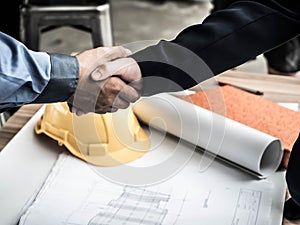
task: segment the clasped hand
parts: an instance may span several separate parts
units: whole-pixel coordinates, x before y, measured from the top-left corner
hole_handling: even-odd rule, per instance
[[[115,47],[101,47],[85,51],[82,52],[76,55],[79,65],[79,74],[80,74],[77,88],[74,94],[68,101],[69,105],[71,105],[71,111],[79,115],[85,114],[91,112],[102,114],[109,112],[114,112],[118,110],[126,108],[132,103],[139,99],[142,87],[141,74],[140,68],[134,59],[128,57],[131,53],[129,50],[119,46]]]

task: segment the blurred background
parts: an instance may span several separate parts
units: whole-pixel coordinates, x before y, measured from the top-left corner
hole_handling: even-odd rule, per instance
[[[206,16],[209,15],[212,5],[210,0],[111,0],[111,14],[114,42],[115,45],[126,45],[133,42],[151,40],[157,41],[161,39],[169,40],[175,37],[184,28],[194,24],[201,23]],[[44,51],[69,54],[87,49],[92,48],[91,36],[89,32],[82,31],[71,27],[61,27],[41,34],[40,49]],[[236,68],[237,70],[253,72],[260,72],[265,73],[267,72],[265,60],[261,55],[259,57]]]

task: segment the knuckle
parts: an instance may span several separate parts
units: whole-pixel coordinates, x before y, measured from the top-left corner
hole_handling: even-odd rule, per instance
[[[125,48],[121,46],[117,46],[118,49],[117,49],[121,56],[123,57],[127,55]]]
[[[109,97],[107,98],[102,99],[102,100],[101,103],[102,101],[101,106],[109,106],[113,105],[114,99]]]
[[[124,101],[123,103],[122,101],[122,105],[121,103],[119,107],[121,109],[126,109],[129,105],[129,103]]]
[[[98,66],[96,70],[97,71],[102,75],[106,75],[107,71],[107,67],[106,64],[102,64]]]
[[[98,47],[96,50],[97,57],[102,57],[104,55],[108,52],[108,48],[106,47]]]
[[[104,57],[109,60],[112,59],[119,57],[123,57],[127,56],[127,54],[125,48],[121,46],[115,46],[113,47],[104,49]]]
[[[141,94],[139,92],[135,92],[133,95],[132,102],[135,102],[140,98]]]
[[[121,90],[122,92],[123,86],[121,82],[120,82],[121,80],[119,78],[113,77],[111,78],[110,79],[109,86],[110,92],[116,94],[120,92]]]
[[[120,91],[120,89],[118,85],[114,83],[112,83],[107,91],[111,94],[118,94]]]
[[[108,104],[106,105],[111,106],[115,105],[115,98],[111,97],[110,97],[107,102]]]

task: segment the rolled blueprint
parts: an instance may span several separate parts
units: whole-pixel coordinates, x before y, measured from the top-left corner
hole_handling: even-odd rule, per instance
[[[154,128],[165,131],[179,138],[203,149],[211,154],[216,156],[249,172],[259,177],[266,177],[276,171],[280,165],[283,154],[283,145],[279,139],[245,125],[190,103],[168,93],[163,93],[148,97],[142,98],[133,106],[133,110],[140,121]]]

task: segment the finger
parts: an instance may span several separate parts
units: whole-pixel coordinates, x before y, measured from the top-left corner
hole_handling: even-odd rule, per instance
[[[86,113],[80,110],[77,110],[76,113],[77,116],[81,116],[86,114]]]
[[[114,101],[112,106],[113,108],[124,109],[128,108],[128,107],[130,104],[131,103],[123,99],[118,96],[119,97],[116,97]]]
[[[141,79],[141,72],[139,67],[136,61],[132,58],[120,58],[120,59],[107,63],[107,70],[111,73],[118,76],[123,80],[128,82],[128,83]]]
[[[72,113],[76,114],[76,116],[81,116],[85,114],[86,114],[86,113],[78,108],[74,107],[72,109]]]
[[[139,92],[141,92],[141,91],[143,87],[143,80],[141,79],[134,81],[128,84],[129,85],[133,88]]]
[[[111,113],[116,112],[118,111],[118,108],[112,107],[110,112],[113,112]]]
[[[105,54],[104,57],[106,60],[106,62],[114,60],[118,58],[121,58],[126,57],[132,54],[132,52],[128,49],[121,46],[115,46],[111,47],[107,47],[106,49],[107,49]]]
[[[111,107],[120,108],[124,108],[128,107],[129,103],[125,101],[127,100],[121,99],[118,96],[123,89],[127,86],[120,78],[116,77],[112,77],[102,82],[100,82],[102,87],[97,99],[96,104],[96,111],[109,110],[111,110]]]
[[[93,72],[91,76],[94,81],[100,81],[105,79],[109,77],[109,76],[116,75],[120,77],[123,80],[127,82],[132,82],[136,80],[141,78],[141,72],[139,67],[135,60],[131,58],[119,58],[119,59],[112,61],[106,63],[96,68]]]
[[[88,76],[100,65],[102,65],[112,60],[113,60],[131,55],[131,51],[121,46],[116,46],[112,47],[100,47],[82,52],[76,55],[77,58],[80,66],[80,76],[88,75]]]
[[[128,102],[132,102],[132,103],[138,100],[140,96],[140,94],[137,90],[132,87],[128,85],[126,85],[121,91],[119,94],[119,97]]]
[[[119,109],[117,107],[111,106],[110,107],[106,107],[104,110],[109,113],[117,112]]]
[[[117,112],[118,110],[118,108],[116,107],[111,106],[107,106],[105,107],[101,107],[98,109],[96,109],[95,113],[100,114],[110,113]]]

